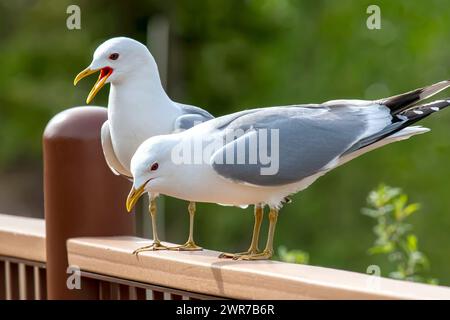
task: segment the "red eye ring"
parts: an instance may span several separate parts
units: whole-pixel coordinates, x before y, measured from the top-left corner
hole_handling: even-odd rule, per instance
[[[117,53],[112,53],[109,57],[110,60],[117,60],[119,58],[119,54]]]
[[[153,171],[157,170],[159,166],[158,163],[154,163],[154,165],[153,163],[150,169],[152,171]]]

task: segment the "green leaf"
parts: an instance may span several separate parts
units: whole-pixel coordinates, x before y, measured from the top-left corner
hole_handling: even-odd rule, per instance
[[[405,217],[407,217],[409,216],[420,209],[420,207],[421,207],[419,203],[412,203],[414,204],[410,204],[405,208],[404,208],[403,212],[405,215]]]
[[[417,243],[418,241],[416,236],[412,234],[410,234],[409,236],[408,234],[406,241],[407,239],[407,247],[410,252],[413,252],[417,250]]]
[[[374,246],[369,249],[369,254],[373,255],[378,254],[385,254],[390,253],[394,250],[394,246],[393,243],[390,242],[383,245],[378,245]]]
[[[392,262],[396,262],[400,263],[405,260],[403,259],[405,258],[403,253],[398,251],[394,251],[388,255],[388,260]],[[397,263],[397,267],[398,269],[398,265]]]
[[[368,208],[364,208],[360,211],[365,215],[374,218],[378,218],[379,216],[383,215],[383,213],[382,211]]]
[[[429,262],[427,258],[418,248],[418,238],[411,232],[412,228],[411,224],[405,223],[405,219],[420,209],[420,204],[416,203],[408,204],[408,196],[402,193],[401,188],[394,188],[384,185],[380,185],[377,189],[370,192],[367,201],[371,208],[363,208],[362,213],[375,219],[377,223],[372,229],[376,237],[374,246],[369,249],[368,253],[372,255],[379,254],[383,254],[387,256],[388,261],[396,271],[391,273],[390,277],[403,280],[420,282],[433,281],[434,279],[426,279],[422,273],[429,269]]]
[[[389,277],[400,280],[404,280],[406,278],[406,274],[400,271],[396,271],[389,273]]]
[[[309,262],[309,255],[308,253],[301,250],[287,250],[287,248],[281,245],[278,249],[278,253],[280,260],[286,262],[291,263],[304,264],[308,264]]]
[[[394,216],[397,221],[398,221],[402,220],[405,216],[404,212],[404,208],[406,204],[408,199],[407,195],[403,194],[394,200]]]
[[[410,258],[412,263],[414,264],[416,268],[420,268],[420,267],[426,270],[430,269],[429,268],[429,263],[428,259],[422,252],[416,251],[412,253]]]

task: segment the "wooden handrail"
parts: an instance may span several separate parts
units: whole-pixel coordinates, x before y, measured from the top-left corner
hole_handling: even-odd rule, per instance
[[[112,277],[218,297],[245,299],[450,299],[450,288],[420,284],[383,278],[377,278],[365,274],[305,265],[290,264],[273,261],[235,261],[218,259],[218,252],[207,250],[200,252],[184,252],[162,251],[141,253],[138,257],[131,254],[134,249],[150,242],[151,240],[133,237],[98,237],[96,238],[79,238],[69,239],[67,244],[69,264],[78,266],[84,271]],[[45,236],[45,220],[0,214],[0,256],[4,256],[46,263]]]
[[[0,255],[40,262],[46,262],[45,229],[45,223],[43,219],[15,216],[0,214]]]
[[[137,257],[131,253],[138,247],[151,241],[133,237],[103,237],[101,238],[77,238],[68,240],[68,256],[70,264],[79,266],[81,270],[104,275],[204,294],[229,298],[246,299],[450,299],[450,288],[415,283],[381,278],[358,273],[312,266],[292,264],[273,261],[237,261],[218,259],[218,252],[207,250],[199,252],[182,252],[166,251],[144,252]]]

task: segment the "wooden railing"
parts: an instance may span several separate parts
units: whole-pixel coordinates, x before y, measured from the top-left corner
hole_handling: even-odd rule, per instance
[[[68,252],[70,264],[78,265],[83,270],[98,274],[104,274],[116,278],[129,280],[211,296],[238,299],[419,299],[426,298],[435,299],[450,298],[450,289],[441,287],[374,277],[364,274],[305,265],[292,264],[273,261],[238,261],[218,259],[219,252],[207,250],[199,252],[182,252],[166,251],[144,252],[137,257],[132,254],[133,250],[150,241],[139,238],[129,237],[110,237],[106,238],[77,238],[68,241]]]
[[[45,225],[42,219],[27,218],[4,215],[0,214],[0,299],[19,299],[38,300],[46,298],[46,280],[45,265],[46,261],[45,238]]]
[[[137,256],[132,254],[133,250],[151,241],[147,239],[122,236],[118,237],[86,237],[69,239],[67,243],[69,265],[73,268],[80,268],[82,278],[88,280],[90,286],[94,285],[98,293],[94,299],[164,299],[168,300],[187,299],[366,299],[450,299],[450,288],[421,284],[376,277],[364,274],[305,265],[290,264],[274,261],[236,261],[219,259],[217,251],[185,252],[163,251],[145,252]],[[45,299],[45,232],[43,220],[0,215],[0,299]]]

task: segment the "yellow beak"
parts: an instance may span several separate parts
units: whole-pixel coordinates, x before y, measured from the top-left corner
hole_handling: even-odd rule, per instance
[[[147,183],[145,183],[137,189],[136,190],[133,186],[127,198],[126,203],[126,208],[128,212],[132,212],[131,211],[145,190],[144,189]]]
[[[111,68],[105,67],[107,68],[97,69],[91,69],[88,67],[82,71],[75,77],[74,81],[74,85],[78,85],[76,84],[82,79],[100,70],[100,74],[98,79],[91,90],[87,98],[86,103],[89,104],[96,95],[105,84],[107,79],[111,75],[113,70]]]

